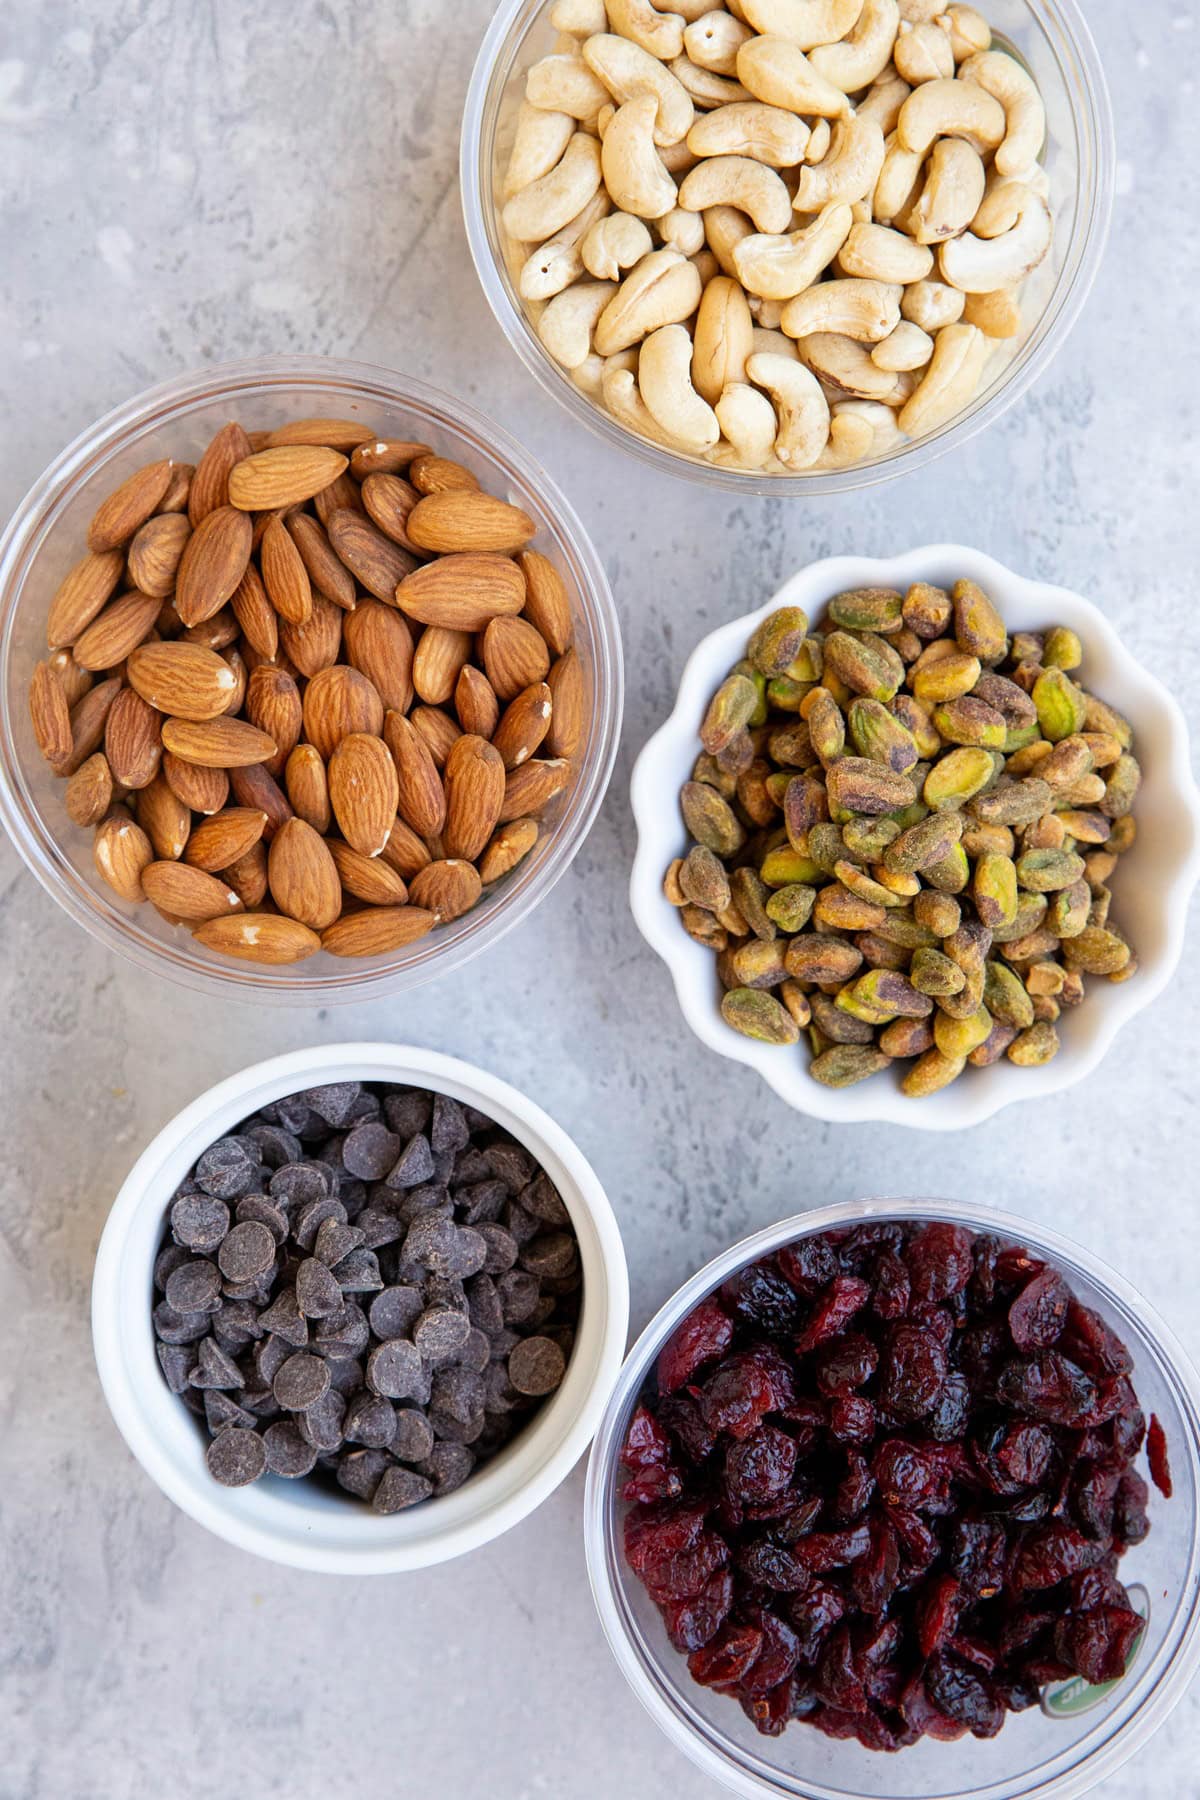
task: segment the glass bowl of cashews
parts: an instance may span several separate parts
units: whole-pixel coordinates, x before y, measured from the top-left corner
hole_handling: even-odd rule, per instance
[[[921,466],[979,431],[1029,388],[1064,340],[1092,284],[1107,234],[1114,183],[1114,134],[1103,72],[1077,0],[838,0],[670,0],[501,0],[480,50],[466,106],[462,145],[463,204],[472,253],[491,308],[525,364],[581,421],[658,468],[743,492],[828,492],[863,487]]]

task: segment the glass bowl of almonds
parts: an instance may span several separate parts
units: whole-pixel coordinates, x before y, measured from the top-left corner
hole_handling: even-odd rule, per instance
[[[395,990],[465,962],[529,913],[566,869],[591,825],[611,772],[621,711],[620,632],[603,568],[573,511],[509,435],[458,402],[387,370],[329,359],[276,357],[200,371],[143,394],[108,416],[68,448],[26,497],[0,544],[0,817],[32,872],[79,924],[142,967],[197,987],[313,1005]]]
[[[631,787],[639,834],[630,898],[642,933],[668,964],[686,1021],[709,1048],[755,1068],[790,1106],[823,1119],[949,1130],[980,1123],[1012,1101],[1057,1093],[1093,1072],[1123,1026],[1168,984],[1181,956],[1189,900],[1200,874],[1200,810],[1182,712],[1157,674],[1139,664],[1090,600],[1020,576],[977,550],[942,544],[888,558],[832,557],[797,573],[763,608],[705,637],[686,664],[674,712],[641,752]]]
[[[673,8],[643,0],[503,0],[482,43],[464,116],[461,187],[472,253],[490,305],[525,366],[582,422],[660,469],[741,492],[844,492],[923,466],[996,419],[1044,370],[1078,316],[1103,253],[1113,198],[1115,151],[1106,83],[1081,8],[1066,0],[681,0]]]

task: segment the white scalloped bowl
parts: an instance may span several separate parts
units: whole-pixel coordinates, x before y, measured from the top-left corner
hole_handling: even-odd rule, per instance
[[[667,963],[686,1022],[710,1050],[756,1069],[782,1099],[802,1113],[838,1123],[882,1122],[949,1131],[979,1124],[1016,1100],[1043,1098],[1081,1081],[1101,1062],[1121,1027],[1161,993],[1180,961],[1191,893],[1200,877],[1200,799],[1190,769],[1188,734],[1181,710],[1167,688],[1133,658],[1097,606],[1068,590],[1020,576],[984,553],[963,546],[933,544],[890,558],[847,556],[820,560],[795,574],[759,609],[721,627],[700,641],[685,667],[674,711],[641,752],[633,772],[631,792],[639,842],[631,880],[631,906],[642,935]],[[1061,1050],[1049,1065],[1021,1069],[1004,1060],[986,1070],[970,1070],[943,1091],[918,1101],[903,1096],[895,1069],[843,1090],[824,1088],[808,1074],[806,1046],[779,1049],[741,1036],[721,1019],[714,954],[688,936],[662,890],[663,872],[687,843],[676,800],[700,749],[697,731],[712,693],[744,651],[751,632],[765,616],[782,605],[800,606],[814,619],[837,592],[867,584],[903,588],[920,579],[949,586],[960,577],[974,580],[995,600],[1011,632],[1061,624],[1076,630],[1084,645],[1083,675],[1089,688],[1130,719],[1143,778],[1137,804],[1138,836],[1114,877],[1114,916],[1128,931],[1141,963],[1136,976],[1124,983],[1092,982],[1084,1002],[1063,1017]]]

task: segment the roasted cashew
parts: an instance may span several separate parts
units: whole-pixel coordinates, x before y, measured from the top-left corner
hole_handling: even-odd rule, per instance
[[[811,133],[805,123],[789,112],[754,100],[725,106],[698,117],[687,135],[688,148],[698,157],[731,155],[751,157],[773,168],[793,167],[803,161]]]
[[[677,204],[678,195],[675,182],[664,166],[655,146],[653,136],[658,104],[653,95],[645,95],[621,104],[608,127],[599,153],[605,186],[616,208],[650,220],[661,218]]]
[[[718,75],[703,68],[684,55],[672,60],[670,70],[685,88],[697,109],[705,111],[731,104],[748,102],[753,96],[739,81]]]
[[[911,91],[910,85],[897,74],[890,64],[871,86],[865,97],[856,107],[856,116],[872,118],[878,123],[886,139],[894,132],[900,108]]]
[[[714,11],[687,26],[684,32],[684,52],[695,65],[718,75],[735,78],[737,51],[753,34],[748,26],[736,20],[726,11]]]
[[[968,142],[958,138],[939,138],[934,144],[927,163],[925,184],[911,214],[910,229],[917,242],[926,245],[941,243],[965,231],[975,217],[984,195],[986,176],[982,160]]]
[[[794,199],[795,209],[802,213],[813,213],[830,204],[838,202],[853,204],[873,192],[883,164],[885,153],[883,132],[873,119],[858,114],[836,122],[829,152],[820,164],[805,164],[800,173]]]
[[[721,205],[710,208],[703,215],[707,242],[724,275],[737,278],[734,254],[737,245],[753,233],[753,227],[745,214],[733,207]]]
[[[601,184],[601,150],[595,139],[582,132],[576,132],[569,141],[562,157],[551,171],[529,184],[507,202],[502,213],[503,227],[510,237],[526,243],[542,243],[579,215]]]
[[[697,392],[714,407],[728,385],[744,381],[747,358],[753,353],[753,320],[745,294],[737,282],[727,277],[719,276],[708,283],[701,300],[695,323],[692,356],[692,379]]]
[[[991,293],[998,289],[1015,285],[1043,260],[1052,243],[1053,223],[1046,202],[1030,189],[1025,189],[1014,224],[999,236],[985,237],[969,232],[942,244],[939,253],[939,271],[946,283],[967,293]]]
[[[832,135],[832,125],[830,119],[823,117],[814,119],[803,161],[812,165],[821,162],[828,153]]]
[[[913,87],[932,79],[954,78],[955,62],[947,33],[934,21],[909,27],[901,26],[892,56],[898,73]]]
[[[594,327],[616,290],[613,283],[579,281],[551,299],[537,323],[538,336],[555,361],[568,370],[580,367],[592,352]]]
[[[1019,335],[1022,322],[1019,302],[1012,290],[1005,289],[987,293],[968,293],[963,313],[964,320],[982,330],[987,337],[998,339],[1008,339]]]
[[[641,396],[634,371],[619,358],[611,358],[606,362],[602,380],[602,397],[607,410],[626,428],[668,449],[678,448],[674,442],[659,426]]]
[[[842,411],[840,402],[832,406],[828,443],[814,466],[818,469],[835,469],[851,466],[865,459],[871,452],[875,434],[873,424],[859,415]]]
[[[775,406],[779,422],[775,445],[776,456],[789,470],[811,467],[825,448],[829,435],[830,412],[828,403],[816,377],[802,364],[783,357],[757,353],[748,360],[747,372],[751,380],[769,394]]]
[[[899,303],[903,291],[900,285],[852,278],[819,282],[787,302],[782,313],[782,329],[791,337],[798,339],[821,333],[835,333],[867,343],[877,343],[894,333],[900,321]]]
[[[782,179],[776,172],[751,157],[719,156],[704,159],[686,176],[679,189],[678,204],[683,210],[699,213],[716,206],[732,206],[749,216],[758,231],[766,233],[782,233],[792,221],[792,199]]]
[[[524,100],[519,108],[510,158],[502,187],[503,197],[507,200],[534,181],[549,173],[560,160],[576,128],[575,120],[567,113],[541,109]]]
[[[839,395],[884,401],[892,397],[895,390],[896,374],[880,369],[872,360],[868,350],[852,338],[833,332],[817,332],[797,341],[800,359],[826,387],[835,390]]]
[[[901,303],[902,317],[916,324],[928,333],[933,334],[962,317],[966,297],[958,290],[938,281],[923,278],[907,285]]]
[[[595,333],[595,348],[600,355],[609,356],[636,344],[661,325],[687,320],[696,309],[701,298],[699,274],[690,262],[673,249],[662,249],[645,256],[626,277],[599,318]]]
[[[738,79],[757,99],[799,114],[838,118],[850,109],[846,94],[819,72],[815,63],[789,39],[766,36],[751,39],[738,53]],[[868,6],[880,3],[894,5],[896,0],[865,0]]]
[[[838,266],[846,275],[904,284],[923,280],[933,269],[934,257],[932,251],[914,243],[902,233],[878,224],[855,222],[838,255]]]
[[[964,322],[946,326],[937,333],[933,355],[924,377],[898,415],[899,428],[910,437],[918,437],[944,423],[967,405],[977,388],[989,350],[989,340],[975,327]]]
[[[582,47],[582,58],[619,105],[652,94],[658,103],[653,135],[660,148],[675,144],[685,138],[696,114],[690,96],[664,63],[630,40],[609,32],[601,32],[589,38]]]
[[[679,446],[694,454],[700,454],[716,445],[721,435],[719,422],[713,409],[692,385],[691,368],[693,346],[690,334],[681,323],[660,328],[645,339],[641,347],[638,366],[638,385],[644,402],[661,429]]]
[[[532,252],[522,268],[518,284],[523,298],[530,301],[546,301],[561,292],[582,274],[585,266],[582,249],[585,238],[596,223],[604,218],[611,202],[603,191],[598,191],[577,216],[552,237]]]
[[[887,337],[875,344],[871,351],[871,358],[879,368],[894,373],[904,372],[923,368],[929,361],[933,352],[933,339],[916,324],[902,318]]]
[[[882,72],[891,59],[898,32],[900,14],[896,0],[866,0],[854,29],[841,42],[820,47],[812,52],[813,67],[837,88],[848,94],[867,88]]]
[[[1045,109],[1040,93],[1028,72],[1012,56],[999,51],[987,50],[970,55],[961,66],[960,77],[976,84],[995,98],[1003,108],[1006,120],[1005,136],[996,151],[994,162],[998,174],[1012,176],[1020,175],[1035,163],[1041,151],[1045,135]]]
[[[556,0],[549,13],[549,21],[557,30],[585,37],[607,29],[607,15],[604,0]]]
[[[737,276],[746,290],[769,299],[786,300],[801,292],[817,278],[840,250],[854,223],[849,205],[837,204],[826,208],[807,226],[784,236],[757,234],[747,237],[733,248],[733,261]]]
[[[957,78],[930,80],[917,87],[902,106],[897,123],[897,140],[904,149],[924,156],[938,137],[950,136],[963,137],[983,155],[1001,143],[1006,131],[1006,117],[1000,102],[984,89],[971,81]]]
[[[946,30],[956,64],[960,64],[973,54],[987,50],[992,42],[991,28],[981,14],[968,4],[954,4],[937,20],[941,28]]]
[[[677,207],[656,222],[656,228],[663,244],[673,247],[689,258],[697,253],[705,246],[705,228],[701,214]]]
[[[862,10],[863,0],[743,0],[743,7],[748,21],[759,33],[788,39],[806,52],[820,45],[837,42],[852,30]]]
[[[745,382],[730,383],[715,404],[715,411],[724,437],[733,448],[735,466],[760,468],[773,453],[779,425],[774,407],[763,392]]]
[[[601,280],[618,280],[623,269],[631,268],[654,248],[650,231],[645,222],[628,213],[618,212],[600,219],[586,231],[580,246],[582,264],[594,278]]]
[[[543,58],[529,69],[526,81],[526,98],[532,106],[565,113],[580,121],[593,120],[609,99],[609,92],[581,56],[557,54]]]
[[[681,55],[683,48],[683,22],[678,15],[660,12],[646,0],[607,0],[606,8],[611,30],[619,35],[630,39],[651,54],[666,62]]]
[[[887,223],[897,219],[913,202],[920,190],[925,153],[906,149],[900,142],[897,133],[887,140],[883,163],[873,192],[872,203],[875,220]]]

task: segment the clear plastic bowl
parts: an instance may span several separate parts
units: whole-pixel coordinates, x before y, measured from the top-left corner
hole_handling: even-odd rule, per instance
[[[623,676],[618,618],[603,567],[578,517],[535,461],[506,432],[468,406],[412,379],[374,366],[329,357],[265,357],[195,371],[148,391],[101,419],[62,453],[21,503],[0,542],[0,819],[26,863],[54,900],[97,939],[144,969],[197,989],[266,1001],[320,1005],[395,992],[458,967],[496,942],[536,907],[566,870],[590,829],[611,775],[621,720]],[[96,506],[134,467],[160,456],[193,461],[230,416],[253,430],[313,415],[358,418],[383,434],[424,441],[473,470],[487,490],[521,505],[539,524],[535,546],[552,558],[567,584],[587,690],[588,733],[574,781],[549,816],[549,828],[526,859],[470,912],[400,952],[364,961],[339,959],[322,952],[305,963],[274,968],[227,960],[205,950],[184,927],[170,927],[150,906],[122,903],[92,866],[92,834],[69,821],[63,802],[64,783],[53,775],[34,744],[26,701],[31,671],[45,651],[44,622],[53,591],[84,548],[86,525]]]
[[[944,1200],[871,1199],[831,1206],[783,1221],[737,1244],[696,1273],[655,1316],[630,1352],[597,1433],[589,1465],[585,1501],[585,1544],[593,1592],[608,1641],[629,1684],[661,1729],[709,1776],[737,1794],[764,1800],[1075,1800],[1134,1756],[1179,1700],[1200,1659],[1200,1379],[1179,1342],[1131,1285],[1089,1252],[1042,1225],[987,1206]],[[1059,1266],[1077,1297],[1100,1312],[1124,1340],[1134,1358],[1133,1382],[1147,1416],[1156,1412],[1166,1432],[1175,1487],[1170,1502],[1151,1490],[1151,1533],[1121,1561],[1121,1579],[1144,1587],[1149,1600],[1149,1622],[1130,1672],[1092,1707],[1061,1717],[1036,1709],[1009,1717],[994,1740],[963,1739],[951,1745],[926,1739],[892,1756],[828,1738],[798,1722],[774,1740],[758,1735],[735,1701],[692,1683],[685,1658],[670,1647],[657,1609],[623,1559],[617,1463],[633,1409],[666,1339],[699,1301],[738,1270],[796,1238],[870,1219],[949,1220],[1027,1247]]]
[[[1084,14],[1076,0],[980,0],[997,40],[1012,47],[1036,78],[1046,106],[1047,136],[1043,161],[1055,223],[1053,248],[1021,290],[1026,326],[1012,353],[993,369],[971,405],[937,431],[846,470],[775,475],[724,468],[650,443],[626,429],[580,389],[544,349],[523,306],[508,262],[495,199],[498,175],[502,175],[526,72],[532,63],[552,51],[556,35],[547,18],[550,0],[500,0],[478,54],[465,107],[461,149],[461,183],[465,220],[473,257],[486,297],[509,341],[529,370],[572,414],[617,448],[631,452],[655,468],[739,493],[819,495],[868,487],[919,468],[966,441],[1002,414],[1042,374],[1074,325],[1095,277],[1107,237],[1114,193],[1115,145],[1111,108],[1104,75]]]

